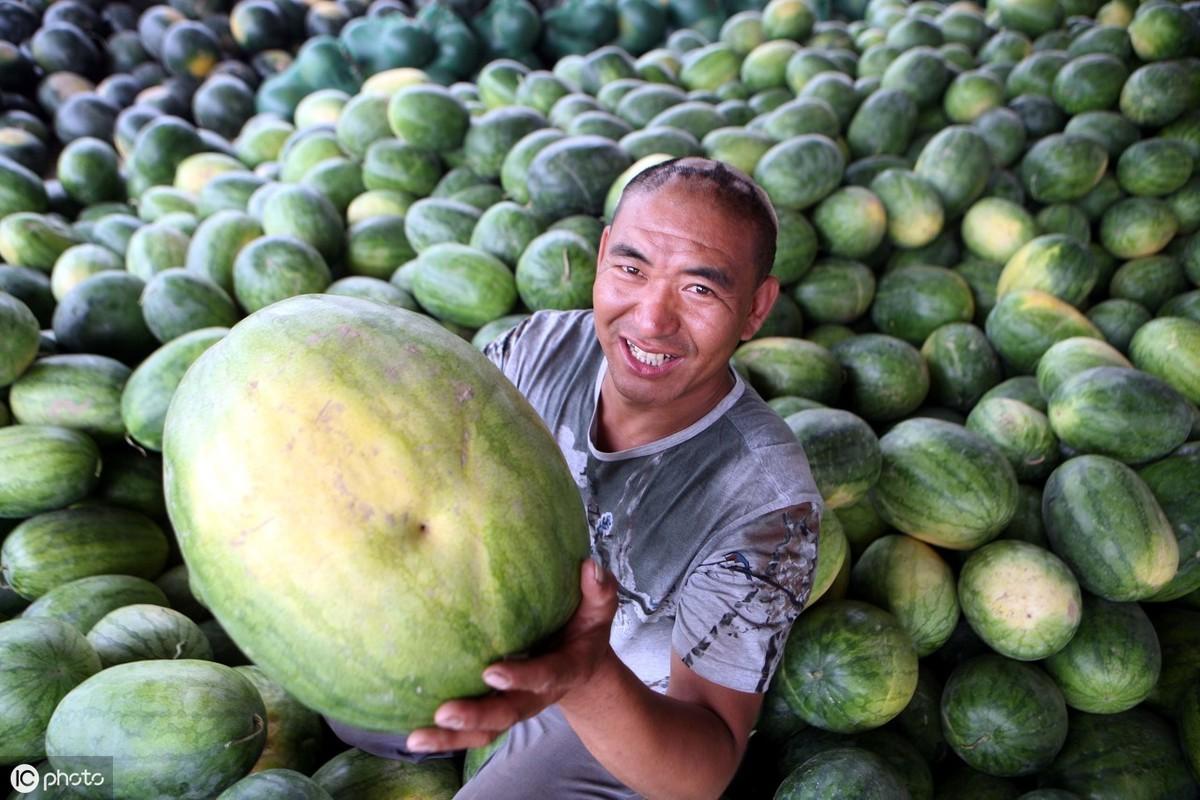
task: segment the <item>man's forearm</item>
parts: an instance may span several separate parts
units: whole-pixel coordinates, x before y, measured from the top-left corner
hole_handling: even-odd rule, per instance
[[[725,722],[714,712],[702,706],[661,695],[648,688],[611,651],[590,682],[565,696],[559,704],[566,718],[589,751],[614,777],[649,800],[717,798],[732,778],[742,752]]]

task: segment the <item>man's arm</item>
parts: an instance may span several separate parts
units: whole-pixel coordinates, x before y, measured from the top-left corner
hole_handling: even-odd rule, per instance
[[[730,690],[701,678],[673,654],[669,691],[666,697],[648,688],[619,659],[609,644],[609,632],[616,605],[615,580],[610,576],[598,581],[593,564],[585,562],[581,578],[582,598],[580,607],[565,629],[563,640],[552,652],[524,661],[505,661],[487,668],[484,681],[501,692],[490,697],[449,701],[437,709],[437,727],[413,731],[407,746],[414,751],[439,751],[483,746],[509,727],[556,702],[591,754],[620,781],[650,800],[717,798],[733,777],[761,703],[761,695]]]

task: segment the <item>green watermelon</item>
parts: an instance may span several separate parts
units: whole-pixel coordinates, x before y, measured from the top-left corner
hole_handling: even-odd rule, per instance
[[[130,273],[105,271],[88,278],[74,288],[56,307],[52,320],[56,343],[64,350],[110,356],[128,364],[137,363],[156,347],[156,340],[145,322],[139,302],[146,283]]]
[[[963,214],[983,192],[992,169],[992,155],[986,140],[973,128],[960,125],[952,125],[941,130],[932,137],[921,151],[914,168],[916,175],[932,184],[941,195],[947,219],[953,219]]]
[[[149,328],[159,341],[168,342],[198,329],[230,326],[237,322],[241,315],[230,296],[222,289],[203,275],[181,268],[172,268],[159,273],[150,280],[143,292],[141,300],[143,315]]]
[[[895,770],[882,758],[866,750],[854,747],[836,747],[815,755],[795,768],[780,785],[774,796],[778,800],[881,800],[909,795]]]
[[[483,252],[462,244],[444,243],[434,245],[421,252],[413,282],[413,294],[422,307],[438,319],[475,328],[507,314],[517,299],[517,288],[513,273],[501,261]]]
[[[815,322],[836,323],[849,323],[861,317],[870,307],[876,293],[876,277],[870,269],[859,262],[841,259],[823,259],[805,270],[791,292],[804,313],[805,318]],[[812,231],[812,252],[815,257],[817,249],[816,235]],[[780,221],[788,220],[786,210]],[[796,212],[790,212],[798,218],[803,218]]]
[[[187,369],[206,350],[221,339],[229,331],[224,328],[210,328],[193,331],[171,341],[152,354],[133,372],[125,386],[120,402],[120,411],[123,424],[133,439],[143,446],[155,451],[161,451],[163,426],[169,404],[174,392]]]
[[[1117,461],[1098,455],[1082,455],[1066,461],[1051,474],[1044,489],[1043,514],[1047,534],[1054,551],[1068,563],[1085,589],[1105,599],[1116,602],[1143,599],[1162,589],[1176,573],[1178,564],[1178,546],[1169,522],[1150,490],[1132,469]]]
[[[806,340],[787,337],[763,337],[742,344],[734,354],[732,363],[767,400],[785,395],[806,398],[824,404],[832,404],[839,395],[843,380],[842,370],[835,357],[826,348]]]
[[[102,669],[99,658],[82,634],[63,622],[51,619],[19,619],[0,623],[0,656],[6,668],[0,672],[0,688],[6,701],[0,715],[0,759],[5,765],[45,757],[45,732],[55,707],[77,685]]]
[[[882,334],[862,334],[839,343],[831,350],[846,372],[847,396],[851,410],[870,422],[888,421],[906,416],[919,407],[928,392],[929,384],[929,369],[918,350],[908,343],[894,337]]]
[[[1178,570],[1169,583],[1148,599],[1160,601],[1178,599],[1200,588],[1200,519],[1200,508],[1194,488],[1200,476],[1200,458],[1195,455],[1174,454],[1139,470],[1139,475],[1151,490],[1171,525],[1179,546],[1180,557]]]
[[[1127,353],[1132,339],[1137,331],[1152,319],[1152,315],[1145,307],[1134,301],[1117,298],[1113,298],[1096,304],[1087,310],[1087,317],[1113,347],[1123,353]]]
[[[922,247],[931,243],[943,229],[944,213],[940,196],[931,185],[908,170],[886,169],[869,182],[871,190],[877,195],[886,209],[888,238],[894,244],[903,248]]]
[[[765,153],[755,167],[754,178],[764,189],[776,207],[799,211],[817,203],[836,189],[842,178],[846,159],[831,139],[821,134],[805,134],[792,137],[776,145]]]
[[[556,230],[544,233],[532,240],[517,260],[515,274],[516,288],[525,306],[533,311],[544,309],[558,309],[565,310],[590,307],[596,266],[595,252],[584,238],[570,231]]]
[[[1010,292],[1023,289],[1036,289],[1055,296],[1076,307],[1081,306],[1095,287],[1099,274],[1084,245],[1074,238],[1061,234],[1049,234],[1032,239],[1018,249],[1007,261],[997,283],[997,297],[1002,297]]]
[[[494,256],[514,268],[528,246],[545,230],[544,222],[529,209],[511,201],[502,201],[485,210],[473,229],[469,244]]]
[[[393,133],[401,140],[414,146],[440,152],[449,152],[462,146],[467,135],[471,122],[465,105],[444,87],[427,84],[417,84],[403,87],[394,93],[387,102],[386,119]]]
[[[928,366],[930,375],[930,388],[929,399],[936,403],[965,413],[975,406],[983,395],[1000,381],[1002,374],[999,358],[981,329],[969,323],[957,322],[943,325],[932,332],[921,346],[921,353]]]
[[[1018,479],[1024,481],[1038,480],[1046,477],[1058,463],[1059,443],[1045,414],[1038,410],[1019,401],[1006,398],[993,398],[979,403],[970,411],[966,421],[966,427],[982,436],[998,448],[1012,466]]]
[[[36,599],[56,587],[82,577],[107,574],[124,574],[152,579],[160,574],[166,561],[168,548],[167,538],[157,524],[145,516],[128,510],[95,506],[81,506],[36,515],[24,521],[9,533],[0,550],[0,571],[6,585],[28,599]]]
[[[863,497],[878,477],[880,462],[878,440],[870,428],[863,420],[848,412],[836,409],[813,409],[786,416],[787,423],[804,448],[816,482],[828,509],[834,509],[854,503]]]
[[[93,244],[82,244],[73,246],[64,251],[56,261],[51,274],[51,289],[55,299],[61,301],[71,289],[90,276],[106,270],[125,270],[125,263],[117,254],[105,247]]]
[[[98,441],[118,440],[125,434],[119,411],[120,395],[131,371],[124,364],[105,356],[72,354],[45,357],[37,360],[12,386],[9,392],[8,403],[17,422],[28,425],[55,426],[83,431]]]
[[[952,633],[960,616],[954,579],[949,567],[932,547],[908,536],[888,535],[873,541],[854,563],[851,580],[855,595],[892,613],[909,635],[919,657],[928,655],[943,645]]]
[[[293,296],[323,291],[331,282],[331,274],[320,252],[306,242],[290,236],[281,235],[258,238],[240,250],[234,262],[233,271],[233,289],[238,303],[249,312],[253,313],[271,304]]]
[[[912,698],[917,682],[917,655],[907,634],[891,614],[859,601],[839,600],[811,609],[801,616],[793,627],[775,681],[777,690],[785,697],[789,706],[807,722],[827,730],[846,733],[877,727],[896,716]]]
[[[1004,360],[1017,372],[1029,374],[1035,371],[1039,358],[1056,342],[1076,336],[1102,337],[1098,329],[1080,312],[1064,301],[1048,293],[1034,289],[1017,289],[1002,296],[987,317],[985,328],[989,340]]]
[[[91,491],[100,473],[100,451],[93,439],[82,432],[53,426],[19,425],[0,428],[0,518],[23,518],[60,508],[82,499]]]
[[[9,264],[19,265],[49,273],[58,257],[70,247],[82,242],[70,226],[56,216],[33,213],[12,213],[0,219],[0,257]]]
[[[1115,257],[1125,259],[1134,259],[1152,255],[1162,250],[1178,231],[1178,220],[1167,204],[1154,198],[1142,197],[1132,197],[1119,200],[1105,211],[1101,220],[1099,238],[1105,249]]]
[[[320,715],[302,705],[257,666],[245,665],[234,668],[253,684],[262,698],[267,712],[268,726],[266,743],[252,770],[292,769],[310,775],[318,765],[322,742],[323,725]]]
[[[1012,468],[995,447],[985,439],[957,425],[927,418],[916,418],[902,421],[881,438],[882,470],[871,495],[882,518],[897,528],[933,545],[956,549],[971,549],[994,538],[1008,523],[1016,511],[1017,483]]]
[[[1085,713],[1072,714],[1066,742],[1051,766],[1041,775],[1044,782],[1096,800],[1194,800],[1200,793],[1183,757],[1171,725],[1152,713],[1142,709],[1133,709],[1117,714],[1096,715]]]
[[[435,759],[416,763],[380,758],[356,749],[349,749],[336,756],[319,768],[311,778],[335,800],[384,800],[395,797],[417,797],[430,800],[451,800],[462,784],[458,766],[450,759]]]
[[[1055,434],[1075,451],[1105,455],[1130,464],[1145,463],[1164,456],[1187,440],[1193,423],[1193,408],[1187,400],[1164,381],[1140,370],[1123,367],[1101,366],[1080,371],[1063,381],[1050,398],[1048,415]]]
[[[211,660],[212,652],[211,647],[196,623],[178,611],[155,604],[131,604],[110,612],[96,622],[87,635],[87,640],[93,647],[105,667],[135,661],[157,659],[194,659]]]
[[[164,465],[168,508],[195,586],[222,625],[250,658],[307,706],[347,724],[378,730],[408,730],[428,723],[442,699],[484,693],[481,669],[506,653],[520,651],[563,623],[578,601],[579,561],[586,553],[586,528],[566,471],[548,434],[515,392],[473,347],[426,318],[361,300],[323,295],[287,300],[244,321],[192,366],[175,394],[165,426]],[[305,573],[319,561],[323,580],[292,586],[286,568],[275,572],[282,582],[272,589],[263,573],[248,581],[240,578],[221,551],[249,554],[269,545],[278,564],[277,532],[283,531],[293,540],[283,555]],[[377,445],[377,469],[342,473],[342,484],[295,490],[339,460],[347,436]],[[287,408],[319,423],[289,446],[298,429],[280,416],[282,427],[263,426],[258,403],[275,404],[280,392],[291,397]],[[361,559],[346,558],[346,548],[372,550],[381,536],[403,543],[394,560],[378,563],[381,580],[364,580]],[[442,600],[435,615],[396,613],[423,607],[424,598],[407,576],[407,557],[421,560],[421,573],[439,584]],[[458,475],[443,486],[461,500],[465,487],[488,498],[465,517],[448,512],[430,475]],[[382,495],[362,481],[382,470],[401,475],[414,469],[426,477],[410,498],[393,481]],[[294,637],[280,637],[278,626],[262,627],[266,607],[273,616],[314,603],[323,609],[321,615],[300,611]],[[305,349],[288,353],[286,375],[269,366],[269,341],[310,341]],[[254,504],[211,489],[213,470],[253,491]],[[511,557],[522,541],[556,557],[552,564],[539,557],[535,576],[527,559]],[[363,635],[368,607],[391,608],[384,631]],[[486,549],[503,540],[504,548],[490,556],[490,573],[469,567],[481,542]],[[452,453],[420,445],[438,419],[440,443],[453,442]],[[347,653],[373,669],[347,684]],[[293,454],[266,471],[255,460],[290,447]],[[335,562],[356,565],[353,575],[331,568],[327,550],[332,543],[341,554]],[[328,537],[349,519],[361,537]],[[253,437],[238,427],[239,414],[258,419]],[[354,605],[328,600],[369,588]],[[420,264],[417,282],[435,280],[432,264]],[[461,613],[448,603],[451,585],[461,589]],[[347,363],[357,364],[349,390],[337,389],[346,377]],[[428,558],[435,542],[450,547],[447,557]],[[383,390],[403,373],[404,393]],[[328,615],[337,607],[348,613],[343,625]],[[503,476],[519,466],[524,477],[516,483]],[[347,489],[360,499],[351,507],[344,503]],[[468,556],[457,543],[446,534],[470,543]],[[423,384],[435,393],[426,397],[415,388]],[[361,702],[366,697],[388,697],[388,702]],[[437,413],[415,413],[423,402]],[[462,536],[480,526],[488,534]],[[480,508],[501,514],[478,517]],[[304,524],[285,523],[289,514]]]
[[[77,579],[56,587],[30,604],[22,615],[27,618],[53,618],[69,624],[85,635],[97,621],[112,610],[136,603],[151,603],[167,606],[169,602],[162,590],[153,583],[143,578],[124,575],[97,575]]]
[[[84,681],[61,701],[50,720],[45,745],[53,768],[74,772],[92,763],[87,759],[99,756],[113,758],[113,783],[129,796],[149,797],[167,795],[181,799],[210,798],[242,777],[258,757],[266,736],[266,714],[262,700],[250,682],[230,668],[207,661],[185,659],[144,661],[112,666]]]
[[[1003,539],[974,551],[963,566],[959,579],[959,596],[964,616],[978,636],[997,652],[1009,658],[1025,661],[1042,659],[1062,649],[1072,638],[1081,621],[1081,596],[1079,584],[1064,562],[1050,551],[1024,541]]]
[[[269,800],[269,798],[286,797],[295,800],[333,800],[328,792],[312,780],[299,772],[287,769],[268,769],[248,775],[235,783],[218,795],[216,800]]]
[[[1090,368],[1102,366],[1132,368],[1132,364],[1113,347],[1100,340],[1087,337],[1076,337],[1060,341],[1048,349],[1039,361],[1036,374],[1038,387],[1043,397],[1049,399],[1066,380],[1079,373]]]
[[[1079,710],[1099,714],[1112,714],[1132,708],[1146,698],[1157,682],[1161,666],[1161,655],[1157,635],[1149,619],[1136,603],[1113,603],[1085,593],[1081,623],[1073,638],[1065,647],[1045,660],[1044,667],[1061,689],[1068,705]]]
[[[946,324],[971,321],[975,313],[974,299],[969,285],[960,275],[948,269],[932,266],[907,266],[887,273],[880,279],[871,311],[872,320],[879,331],[901,339],[913,345],[920,345],[937,329]]]
[[[1194,404],[1200,404],[1200,325],[1200,321],[1175,317],[1164,317],[1145,323],[1134,335],[1130,343],[1130,357],[1138,368],[1161,379]]]
[[[960,664],[948,678],[941,702],[941,717],[947,742],[957,755],[974,768],[995,776],[1007,777],[1033,774],[1049,766],[1062,747],[1068,733],[1068,715],[1062,694],[1052,680],[1039,668],[995,655],[985,655]]]
[[[1027,153],[1021,163],[1020,170],[1021,180],[1032,198],[1042,203],[1068,202],[1082,197],[1099,182],[1108,165],[1108,156],[1104,148],[1092,139],[1072,134],[1055,134],[1039,140]]]
[[[27,305],[16,297],[0,290],[0,364],[0,386],[7,386],[13,383],[34,361],[38,354],[39,334],[39,322]]]

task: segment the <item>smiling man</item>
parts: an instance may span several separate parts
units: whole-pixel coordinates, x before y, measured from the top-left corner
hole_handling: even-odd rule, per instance
[[[735,348],[759,329],[778,295],[778,282],[770,274],[778,225],[766,195],[747,176],[716,161],[682,158],[651,167],[628,183],[613,222],[601,237],[592,311],[538,312],[487,348],[487,355],[528,399],[554,434],[578,485],[589,521],[594,562],[583,565],[581,607],[551,647],[531,658],[495,663],[483,674],[494,695],[445,703],[437,712],[438,727],[411,732],[409,751],[440,751],[482,746],[513,725],[507,738],[457,797],[484,800],[544,798],[719,798],[738,766],[791,625],[807,600],[815,564],[821,503],[801,447],[786,425],[729,365]]]

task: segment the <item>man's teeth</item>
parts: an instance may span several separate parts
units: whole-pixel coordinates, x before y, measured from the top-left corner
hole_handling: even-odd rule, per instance
[[[631,353],[640,362],[650,366],[660,366],[667,361],[675,357],[666,354],[658,353],[652,353],[641,349],[632,342],[627,340]]]

